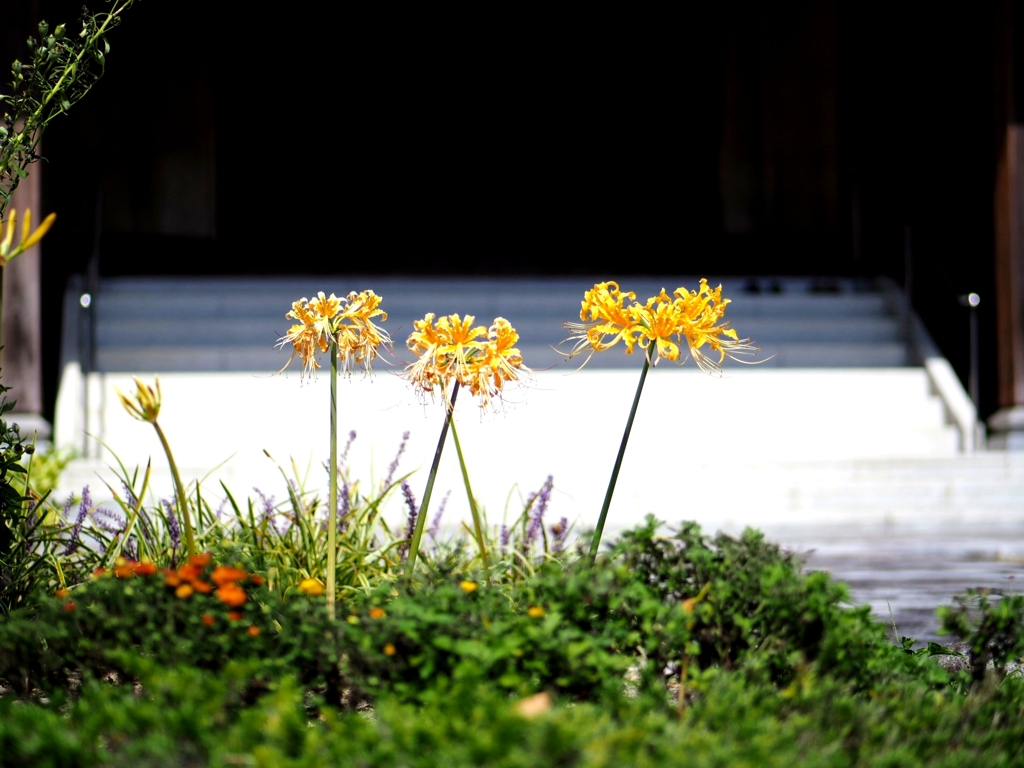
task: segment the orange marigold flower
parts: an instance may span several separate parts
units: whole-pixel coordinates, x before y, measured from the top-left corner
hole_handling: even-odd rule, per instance
[[[476,582],[468,580],[463,580],[460,584],[461,589],[468,593],[474,592],[479,588]]]
[[[172,587],[176,587],[182,583],[182,579],[178,573],[173,571],[167,573],[165,577],[165,581],[166,585]]]
[[[199,578],[202,574],[202,567],[193,564],[189,564],[180,567],[177,572],[179,577],[181,580],[190,581]]]
[[[382,608],[378,607],[372,607],[369,612],[369,617],[372,619],[381,619],[385,617],[385,612]]]
[[[66,588],[61,588],[56,591],[55,596],[59,599],[64,599],[70,595],[70,591]]]
[[[96,567],[93,572],[93,578],[99,578],[107,574],[107,570],[102,567]]]
[[[191,585],[187,583],[184,583],[177,587],[175,594],[178,598],[185,599],[189,598],[195,591]]]
[[[208,566],[212,560],[212,553],[208,552],[205,552],[200,554],[191,556],[189,559],[189,565],[201,568]]]
[[[249,581],[255,586],[261,586],[265,583],[265,579],[261,576],[257,574],[249,575]]]
[[[193,579],[190,583],[196,591],[202,594],[208,594],[212,591],[213,587],[210,583],[199,579]]]
[[[122,557],[118,557],[115,562],[115,567],[113,571],[116,577],[120,579],[124,579],[132,577],[134,573],[132,566]]]
[[[157,573],[157,566],[151,562],[135,562],[131,564],[132,569],[136,575],[143,576],[150,576]]]
[[[63,605],[63,610],[66,612],[72,612],[76,609],[76,605],[73,601],[69,601]]]
[[[532,618],[540,618],[544,616],[545,612],[543,608],[539,606],[532,606],[528,609],[527,614]]]
[[[215,622],[215,617],[209,614],[203,614],[202,619],[203,623],[208,626],[212,626]]]
[[[243,619],[243,614],[239,611],[230,611],[228,614],[228,618],[232,621],[239,621]]]
[[[393,656],[397,653],[397,649],[393,644],[389,642],[384,645],[383,649],[383,653],[387,656]]]
[[[256,637],[259,636],[261,632],[260,628],[254,625],[248,627],[247,633],[252,637]]]
[[[228,583],[244,580],[248,575],[246,571],[234,567],[221,565],[216,567],[211,574],[210,579],[220,587]]]
[[[246,600],[246,593],[241,587],[234,583],[227,583],[216,590],[216,597],[228,606],[237,607],[243,605]]]

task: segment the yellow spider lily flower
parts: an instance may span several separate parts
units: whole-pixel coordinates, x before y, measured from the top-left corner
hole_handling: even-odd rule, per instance
[[[31,210],[26,208],[24,216],[21,241],[12,249],[17,219],[17,210],[12,210],[7,223],[5,235],[2,221],[0,224],[0,267],[4,266],[17,256],[35,246],[47,233],[56,219],[56,214],[52,213],[46,217],[40,226],[31,232]]]
[[[562,325],[573,333],[567,341],[577,341],[567,357],[574,357],[589,348],[588,361],[594,352],[603,351],[623,340],[627,354],[631,354],[641,332],[642,308],[635,303],[635,292],[621,292],[616,282],[596,283],[593,289],[586,292],[581,306],[580,323],[570,322]],[[627,300],[634,303],[625,306]]]
[[[671,336],[678,334],[680,306],[668,297],[663,288],[659,295],[648,300],[647,304],[639,314],[641,318],[642,330],[641,346],[645,349],[654,366],[662,357],[676,362],[679,357],[679,346],[671,340]]]
[[[352,292],[344,299],[336,297],[333,293],[328,297],[321,291],[312,301],[304,298],[294,302],[286,317],[298,320],[278,342],[277,347],[292,345],[292,355],[281,371],[285,370],[297,355],[303,363],[303,375],[311,374],[320,367],[317,356],[329,350],[332,341],[338,345],[338,355],[343,371],[357,366],[369,371],[372,360],[378,356],[378,349],[381,344],[390,345],[391,341],[387,333],[373,322],[372,318],[379,317],[384,322],[388,315],[379,308],[381,297],[367,290],[359,293]]]
[[[622,340],[629,355],[637,344],[644,350],[649,362],[654,365],[663,358],[682,364],[686,360],[679,348],[683,344],[700,368],[706,372],[721,375],[721,364],[726,356],[744,362],[740,356],[759,352],[747,339],[739,339],[737,332],[724,323],[719,324],[729,300],[721,298],[721,285],[713,290],[708,287],[706,279],[702,279],[699,288],[692,292],[683,287],[676,289],[671,299],[664,290],[643,305],[636,302],[634,293],[621,291],[615,282],[597,283],[592,290],[586,292],[581,311],[581,323],[569,322],[562,325],[573,333],[567,340],[576,342],[567,357],[573,357],[589,349],[587,360],[596,352],[605,350]],[[705,345],[720,355],[717,362],[701,349]]]
[[[461,317],[457,314],[442,317],[434,323],[434,313],[428,313],[423,320],[414,321],[414,332],[408,337],[407,346],[419,358],[407,366],[403,376],[424,393],[433,393],[435,387],[440,386],[447,399],[449,386],[454,380],[479,397],[481,408],[489,405],[494,397],[499,396],[506,382],[518,382],[531,374],[530,369],[523,365],[522,357],[515,345],[519,335],[506,319],[498,317],[488,330],[483,326],[474,326],[475,316]]]

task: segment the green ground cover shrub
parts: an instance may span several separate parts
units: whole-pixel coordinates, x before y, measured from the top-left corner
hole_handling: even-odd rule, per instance
[[[413,705],[387,696],[380,698],[372,715],[324,708],[315,714],[300,685],[288,677],[276,680],[253,702],[246,689],[253,670],[244,664],[230,664],[216,677],[192,668],[146,668],[143,662],[138,672],[149,681],[141,696],[128,687],[88,682],[75,702],[26,705],[0,699],[0,764],[41,766],[233,766],[538,766],[820,766],[824,768],[941,766],[946,767],[1015,766],[1024,756],[1024,682],[1012,678],[983,695],[966,696],[908,681],[883,686],[868,697],[826,677],[791,694],[769,685],[757,685],[733,672],[724,672],[682,716],[645,698],[624,699],[618,709],[594,704],[558,701],[547,711],[525,717],[516,702],[492,686],[471,685],[450,690],[447,696]]]
[[[497,562],[490,576],[450,557],[418,572],[415,582],[386,581],[340,600],[337,620],[330,620],[320,589],[270,591],[262,576],[204,555],[171,569],[126,560],[85,584],[0,620],[0,683],[16,691],[0,698],[0,765],[507,765],[512,766],[713,765],[928,766],[1014,765],[1024,761],[1024,681],[1005,672],[1024,634],[1020,601],[980,599],[947,614],[947,626],[998,662],[976,682],[971,668],[949,673],[908,641],[896,646],[862,608],[849,607],[846,589],[819,573],[802,574],[799,561],[750,530],[739,537],[706,536],[692,523],[664,536],[653,519],[624,535],[592,566],[586,557],[549,558],[524,571]],[[120,672],[121,685],[101,682],[110,669]],[[373,713],[353,711],[366,700]],[[79,693],[67,683],[80,677]]]

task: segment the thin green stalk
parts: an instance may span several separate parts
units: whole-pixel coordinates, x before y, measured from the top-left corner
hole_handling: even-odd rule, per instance
[[[0,367],[2,367],[3,335],[3,325],[2,321],[3,309],[3,293],[5,270],[5,265],[0,267]]]
[[[130,506],[126,502],[122,507],[126,509],[127,517],[127,522],[124,531],[119,540],[114,559],[119,555],[132,532],[139,516],[147,489],[151,474],[151,461],[148,462],[141,491],[136,498],[135,504]],[[145,546],[144,537],[140,537],[139,544],[139,548],[140,560],[142,550]],[[152,551],[148,554],[152,560]],[[115,499],[117,497],[116,491],[114,492]]]
[[[152,423],[157,433],[169,462],[175,487],[178,504],[184,523],[186,546],[187,552],[190,557],[196,554],[193,530],[188,502],[176,463],[165,435],[157,421],[153,419]]]
[[[331,343],[330,409],[330,470],[328,540],[326,590],[328,610],[331,620],[335,618],[337,533],[338,479],[337,444],[337,366],[338,350],[337,343]]]
[[[446,412],[440,437],[437,446],[418,515],[416,521],[413,534],[410,541],[406,569],[406,580],[411,581],[427,514],[430,500],[444,444],[449,427],[452,422],[451,417],[459,388],[457,380],[453,387],[451,398],[446,403]]]
[[[484,569],[488,569],[488,563],[485,540],[479,511],[472,492],[469,478],[455,424],[453,411],[449,411],[449,422],[456,449],[473,520],[475,534]]]
[[[643,367],[623,436],[605,496],[603,505],[593,537],[589,553],[591,564],[595,562],[614,490],[638,406],[644,384],[650,365],[649,358],[645,355]]]

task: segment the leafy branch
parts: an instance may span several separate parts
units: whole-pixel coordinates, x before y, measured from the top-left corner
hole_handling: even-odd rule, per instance
[[[2,217],[19,182],[28,175],[27,167],[41,158],[36,151],[44,130],[56,116],[64,113],[85,96],[104,73],[106,56],[111,48],[105,36],[120,23],[121,15],[135,0],[113,0],[109,11],[93,14],[83,7],[80,32],[75,36],[69,36],[64,24],[60,24],[51,32],[46,21],[39,22],[39,38],[30,36],[26,41],[32,57],[27,64],[15,59],[11,67],[12,79],[9,93],[0,95],[3,111],[3,120],[0,124],[0,217]]]

